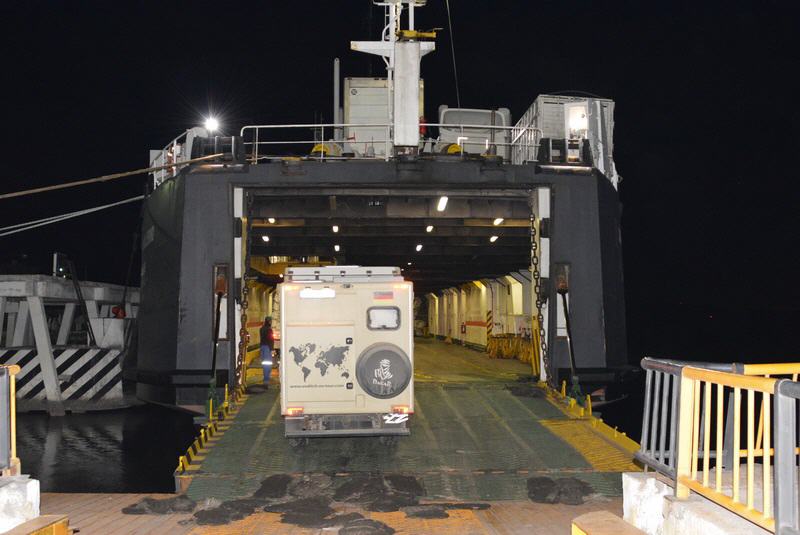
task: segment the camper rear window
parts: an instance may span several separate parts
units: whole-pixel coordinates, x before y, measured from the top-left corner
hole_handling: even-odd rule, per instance
[[[370,330],[396,330],[400,328],[400,309],[397,307],[370,307],[367,311],[367,325]]]

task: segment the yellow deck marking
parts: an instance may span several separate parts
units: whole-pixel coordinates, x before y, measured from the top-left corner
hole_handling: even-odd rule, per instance
[[[623,472],[640,470],[633,462],[631,454],[613,445],[592,429],[592,425],[589,420],[573,419],[555,419],[553,420],[540,420],[539,423],[556,436],[571,446],[584,457],[594,470],[605,472]]]

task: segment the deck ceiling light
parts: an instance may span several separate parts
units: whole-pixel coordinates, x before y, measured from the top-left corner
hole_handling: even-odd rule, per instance
[[[332,228],[332,230],[334,233],[338,233],[339,231],[339,226],[337,225],[333,225]]]
[[[407,265],[410,266],[412,265],[412,262],[407,262]]]
[[[428,225],[426,228],[426,232],[429,233],[433,231],[434,230],[434,226],[432,225]]]
[[[422,250],[423,246],[422,244],[417,244],[416,247],[416,251],[418,252]]]
[[[446,196],[441,196],[438,201],[437,207],[437,211],[442,212],[445,210],[448,202],[448,197]]]
[[[207,131],[208,129],[209,133],[211,133],[215,132],[219,127],[219,122],[216,118],[212,117],[208,117],[205,121],[204,125]]]
[[[494,235],[490,237],[489,241],[492,243],[496,242],[498,238],[498,236],[496,235]]]
[[[276,221],[276,219],[272,217],[268,218],[268,223],[270,224],[274,224]]]
[[[334,246],[334,250],[337,252],[341,251],[340,250],[340,246],[337,244],[335,245]]]
[[[268,237],[270,236],[264,235],[261,237],[263,242],[269,242],[270,238]]]
[[[498,226],[503,223],[504,219],[504,218],[499,217],[494,219],[493,224],[494,226]]]

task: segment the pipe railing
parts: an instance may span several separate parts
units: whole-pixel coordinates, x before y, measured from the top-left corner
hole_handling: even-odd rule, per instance
[[[677,404],[680,394],[680,377],[682,369],[687,366],[724,371],[731,371],[731,365],[707,362],[694,362],[665,359],[643,358],[640,366],[646,371],[644,405],[640,446],[640,450],[634,454],[635,458],[646,466],[671,477],[675,477],[676,458],[675,453],[677,431]]]
[[[15,375],[19,373],[20,367],[16,365],[0,366],[0,475],[5,476],[20,475],[20,463],[17,457],[16,444],[16,424]]]
[[[641,363],[646,372],[645,398],[640,450],[634,456],[644,465],[670,477],[675,483],[677,498],[684,498],[694,491],[766,529],[781,534],[800,535],[800,498],[797,487],[800,444],[796,419],[800,405],[800,383],[796,381],[800,372],[800,363],[754,364],[728,364],[644,358]]]
[[[249,147],[250,159],[255,162],[264,159],[286,157],[290,154],[265,154],[261,147],[288,147],[302,145],[313,147],[321,144],[327,148],[337,147],[341,153],[353,152],[353,156],[330,155],[327,149],[307,157],[312,159],[325,160],[348,159],[380,159],[387,160],[392,157],[393,141],[391,124],[326,123],[254,125],[243,126],[240,131],[244,146]],[[462,147],[470,146],[486,149],[490,146],[514,148],[523,143],[530,153],[534,155],[538,148],[542,133],[539,129],[532,127],[522,142],[519,127],[488,125],[435,123],[420,123],[420,128],[438,127],[441,135],[442,130],[455,131],[462,134],[454,143]],[[282,139],[266,139],[272,132],[310,130],[314,132],[314,139]],[[487,131],[507,133],[508,141],[497,140],[493,141],[481,138],[477,141],[470,141],[468,134],[476,131]],[[429,145],[446,142],[440,138],[420,138],[420,144],[423,148]],[[365,137],[377,130],[383,131],[383,138],[377,139],[373,137],[359,139],[358,131],[366,132]],[[345,139],[336,139],[336,132],[346,132]],[[382,147],[382,153],[374,149]],[[364,150],[358,150],[362,145]]]
[[[771,426],[764,427],[764,448],[759,453],[755,447],[755,405],[757,396],[763,400],[766,421],[770,420],[771,399],[776,391],[777,379],[754,376],[748,376],[690,367],[684,367],[681,373],[677,456],[676,485],[675,494],[677,498],[688,498],[690,489],[703,496],[770,531],[774,531],[775,526],[771,502],[772,488],[770,463],[771,459]],[[744,489],[742,493],[741,468],[737,458],[729,472],[723,470],[724,404],[726,389],[731,392],[734,400],[732,417],[733,435],[731,447],[738,450],[743,427],[746,435],[746,464]],[[761,496],[757,504],[756,495],[756,456],[761,458]],[[712,420],[715,433],[715,448],[716,458],[713,469],[713,485],[710,451]],[[746,394],[746,408],[744,418],[741,411],[743,394]]]
[[[796,421],[798,404],[800,397],[800,383],[795,381],[779,380],[776,385],[774,401],[774,533],[781,535],[800,535],[800,498],[798,494],[798,446],[797,425]]]

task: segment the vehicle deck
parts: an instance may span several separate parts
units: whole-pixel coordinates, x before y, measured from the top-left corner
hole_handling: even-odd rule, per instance
[[[161,515],[161,524],[155,515],[126,515],[132,534],[150,516],[153,534],[162,527],[172,533],[317,533],[324,524],[320,519],[355,511],[400,532],[473,533],[538,533],[569,532],[569,519],[591,510],[606,509],[619,514],[621,507],[621,472],[638,470],[629,451],[595,430],[591,419],[571,417],[548,392],[523,379],[531,374],[529,365],[513,360],[490,360],[485,353],[429,339],[417,339],[415,350],[415,413],[411,421],[411,435],[388,447],[374,437],[313,439],[300,450],[293,449],[283,435],[277,384],[267,390],[254,386],[227,430],[212,443],[198,469],[192,471],[187,497],[224,514],[214,520],[217,526],[197,525],[189,514]],[[69,513],[73,524],[90,534],[92,503],[99,507],[103,499],[80,506],[77,494],[74,506],[60,495],[45,495],[43,511]],[[319,519],[290,513],[262,512],[265,498],[311,508],[322,507]],[[543,485],[554,504],[534,503],[528,495]],[[245,509],[259,505],[238,516],[232,512],[240,505]],[[109,503],[102,514],[122,509]]]

